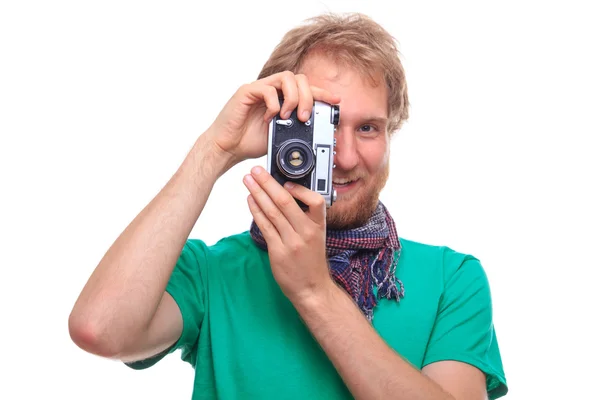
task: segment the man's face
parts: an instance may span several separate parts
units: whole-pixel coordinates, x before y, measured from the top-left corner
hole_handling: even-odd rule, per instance
[[[387,180],[389,172],[389,136],[386,131],[387,121],[387,89],[382,80],[375,87],[369,79],[364,78],[351,68],[340,67],[327,58],[314,55],[308,57],[303,63],[299,72],[306,75],[310,85],[320,87],[340,96],[340,118],[335,137],[337,141],[334,162],[336,167],[333,171],[333,185],[337,193],[337,201],[327,210],[327,229],[346,229],[360,226],[367,222],[377,206],[379,195]]]

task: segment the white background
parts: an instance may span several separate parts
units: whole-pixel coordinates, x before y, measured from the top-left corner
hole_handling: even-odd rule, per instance
[[[253,80],[284,32],[306,18],[327,10],[366,12],[398,38],[408,78],[411,118],[393,140],[391,176],[382,198],[396,220],[401,237],[475,254],[483,262],[492,286],[496,326],[512,400],[548,398],[581,399],[597,395],[598,323],[599,171],[600,24],[591,2],[507,1],[500,2],[356,1],[235,2],[77,1],[3,1],[0,6],[0,253],[2,374],[0,378],[0,399],[60,398],[65,399],[190,399],[193,385],[193,369],[175,354],[143,372],[83,352],[70,341],[67,326],[69,312],[87,279],[114,239],[172,176],[189,149],[238,86]],[[251,220],[241,177],[263,158],[236,166],[219,181],[192,234],[212,244],[220,238],[247,229]]]

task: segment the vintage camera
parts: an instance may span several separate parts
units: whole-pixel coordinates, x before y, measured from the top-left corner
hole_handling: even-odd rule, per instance
[[[282,118],[279,114],[270,122],[268,140],[267,171],[282,185],[288,181],[304,186],[323,195],[327,206],[330,207],[336,199],[336,194],[333,188],[332,174],[336,140],[334,134],[339,121],[339,106],[315,101],[310,119],[302,123],[297,116],[297,110],[294,110],[288,119]],[[307,210],[307,206],[298,200],[297,201],[301,208]]]

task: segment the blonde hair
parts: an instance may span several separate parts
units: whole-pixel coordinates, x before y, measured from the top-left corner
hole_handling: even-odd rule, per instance
[[[339,14],[328,13],[306,20],[304,24],[289,31],[275,48],[259,74],[258,79],[287,70],[297,73],[309,53],[318,53],[331,57],[339,65],[355,68],[363,77],[370,78],[374,86],[382,77],[388,89],[388,132],[392,133],[401,128],[402,124],[408,117],[408,100],[405,73],[399,57],[399,53],[395,38],[369,17],[361,13]]]

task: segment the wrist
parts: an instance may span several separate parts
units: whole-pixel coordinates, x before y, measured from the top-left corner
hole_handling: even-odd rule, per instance
[[[341,295],[345,295],[341,288],[330,278],[329,278],[320,285],[307,292],[296,296],[292,301],[292,302],[297,310],[301,315],[325,308],[334,301]]]
[[[233,155],[222,150],[210,137],[208,131],[199,136],[188,156],[191,160],[192,165],[197,169],[197,173],[207,178],[217,180],[233,166],[236,164]]]

